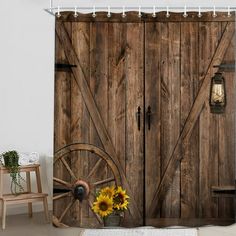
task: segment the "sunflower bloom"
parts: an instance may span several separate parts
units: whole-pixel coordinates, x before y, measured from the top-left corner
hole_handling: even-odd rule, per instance
[[[116,191],[116,193],[113,199],[114,201],[114,209],[121,210],[126,210],[129,203],[128,201],[129,197],[126,193],[125,189],[124,191],[119,185]]]
[[[100,194],[106,196],[110,197],[108,198],[113,198],[115,194],[115,187],[113,186],[109,187],[106,187],[101,190]]]
[[[93,206],[92,208],[94,212],[98,214],[102,217],[106,217],[107,216],[113,212],[113,203],[112,198],[107,197],[109,196],[99,195],[96,200],[93,204]]]

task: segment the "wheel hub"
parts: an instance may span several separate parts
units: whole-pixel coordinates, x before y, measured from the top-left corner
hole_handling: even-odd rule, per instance
[[[81,202],[88,197],[90,191],[88,183],[86,183],[86,182],[82,180],[78,180],[74,185],[73,195],[75,199],[80,201]]]

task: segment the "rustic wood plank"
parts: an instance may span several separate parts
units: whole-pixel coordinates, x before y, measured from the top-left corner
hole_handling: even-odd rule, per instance
[[[218,179],[218,139],[215,137],[218,137],[218,119],[216,114],[211,114],[208,103],[208,98],[206,98],[204,107],[199,118],[200,132],[199,167],[199,196],[200,200],[199,211],[199,217],[218,217],[218,199],[212,198],[211,193],[211,185],[217,185]],[[201,23],[199,30],[200,43],[199,48],[199,59],[200,57],[199,65],[200,83],[202,83],[207,66],[211,62],[211,57],[214,53],[216,49],[220,39],[221,35],[221,29],[220,24],[216,22],[210,23]],[[214,74],[213,69],[211,72],[213,77]],[[208,92],[210,88],[208,85]]]
[[[198,91],[199,76],[198,71],[198,63],[199,59],[198,50],[198,35],[199,35],[197,22],[193,23],[190,22],[186,23],[181,23],[181,109],[181,131],[183,127],[188,116]],[[198,180],[199,163],[198,159],[199,145],[198,141],[199,137],[199,131],[198,133],[199,126],[197,121],[193,129],[190,139],[186,141],[182,148],[181,152],[183,156],[181,163],[181,218],[192,218],[198,216],[198,186],[199,188]]]
[[[231,191],[236,190],[236,189],[235,185],[229,185],[225,186],[212,186],[211,190],[212,188],[212,191]]]
[[[90,24],[90,84],[89,84],[93,97],[96,102],[97,107],[108,133],[107,125],[108,103],[108,99],[107,95],[108,89],[108,75],[107,77],[108,69],[108,24],[106,23],[95,22]],[[94,145],[105,149],[99,135],[91,119],[90,132],[90,143],[93,143]],[[90,177],[90,182],[95,182],[99,180],[107,177],[107,167],[103,165],[98,165],[99,168],[94,175]],[[89,169],[91,170],[95,165],[97,160],[93,155],[95,154],[89,154]],[[95,192],[99,191],[103,186],[96,186]],[[89,214],[90,219],[94,214],[90,209]]]
[[[230,218],[157,218],[151,218],[147,220],[147,225],[151,225],[155,227],[165,227],[178,225],[182,226],[191,227],[197,227],[207,225],[214,225],[225,226],[233,224],[235,221],[234,219]]]
[[[94,124],[99,134],[104,147],[109,154],[113,159],[114,163],[118,166],[122,178],[123,186],[127,191],[131,198],[130,210],[133,217],[142,218],[138,207],[135,201],[131,201],[134,199],[134,196],[130,189],[130,187],[125,176],[125,173],[120,164],[118,160],[112,143],[101,116],[98,109],[95,101],[90,90],[85,77],[84,70],[79,59],[74,51],[73,47],[71,43],[70,38],[62,22],[58,22],[58,27],[56,27],[57,35],[58,35],[63,46],[69,63],[73,64],[77,64],[77,68],[72,68],[72,71],[82,94],[84,100],[89,111]]]
[[[108,107],[108,47],[109,49],[108,40],[108,25],[109,24],[105,23],[96,22],[91,24],[90,33],[91,37],[90,38],[90,88],[93,95],[94,100],[96,101],[97,107],[102,119],[107,131],[109,130],[107,125],[108,123],[108,112],[109,114]],[[99,134],[95,128],[91,124],[90,129],[90,143],[92,143],[96,146],[104,148],[102,142],[100,139]],[[101,165],[97,171],[96,174],[91,177],[91,181],[95,182],[96,181],[107,177],[107,167],[102,165]],[[90,157],[89,162],[89,166],[91,170],[96,163],[96,158]],[[103,187],[102,185],[98,187]]]
[[[109,105],[108,122],[109,132],[117,154],[117,157],[123,169],[125,170],[126,148],[126,141],[125,137],[126,129],[126,78],[125,71],[127,56],[127,51],[128,51],[126,39],[127,31],[127,24],[109,23],[109,35],[108,33],[109,41],[109,47],[108,51],[109,55],[109,87],[108,91],[109,101]]]
[[[179,78],[180,74],[180,48],[181,46],[180,23],[169,23],[169,51],[168,60],[169,64],[168,69],[168,76],[171,81],[170,92],[171,90],[170,104],[171,102],[171,109],[170,114],[171,118],[170,129],[171,127],[170,140],[170,153],[172,152],[180,134],[180,108],[179,110],[181,100],[180,91],[180,82],[181,82]],[[175,172],[175,174],[172,185],[169,191],[170,193],[170,217],[180,217],[180,167],[178,167]]]
[[[201,114],[199,118],[199,200],[200,198],[199,207],[199,217],[206,217],[205,211],[208,209],[204,203],[205,200],[209,199],[209,194],[208,190],[209,186],[208,181],[208,177],[206,171],[206,167],[210,164],[208,163],[209,151],[209,133],[210,115],[209,117],[210,109],[207,100],[202,109]],[[206,70],[213,54],[213,53],[209,44],[210,44],[211,39],[208,38],[208,30],[207,23],[199,23],[199,78],[200,84],[202,83],[204,76]],[[207,201],[207,205],[210,203]],[[208,25],[210,24],[212,23],[208,23]]]
[[[235,102],[236,98],[235,93],[236,89],[235,76],[235,72],[228,72],[223,74],[225,78],[226,84],[226,88],[227,104],[226,109],[224,114],[222,114],[219,118],[219,174],[218,172],[219,178],[219,185],[222,186],[227,185],[231,185],[231,189],[235,188],[235,135]],[[234,198],[219,198],[219,217],[223,218],[228,217],[235,218],[235,211]],[[224,58],[224,64],[230,61],[234,61],[235,57],[235,34],[228,48]]]
[[[161,150],[160,171],[161,179],[165,168],[168,162],[168,159],[171,154],[170,139],[170,131],[171,133],[170,127],[171,117],[170,113],[171,105],[171,81],[168,77],[169,72],[168,67],[169,63],[168,59],[169,53],[169,46],[168,42],[169,38],[169,23],[161,23],[161,63],[162,65],[160,69],[161,87],[160,107],[161,129]],[[165,217],[171,214],[169,205],[168,205],[171,200],[171,194],[169,190],[166,195],[160,208],[160,217]],[[153,197],[155,194],[157,184],[153,192],[152,198],[150,201],[150,207],[146,210],[148,210],[148,217],[150,217],[149,210],[151,206]],[[158,210],[155,214],[159,213]],[[160,179],[159,185],[161,181]]]
[[[144,184],[139,180],[143,177],[136,171],[136,167],[141,160],[141,156],[136,154],[142,143],[142,139],[139,132],[134,132],[137,128],[137,122],[135,114],[137,109],[136,102],[139,102],[142,98],[137,98],[143,83],[143,78],[140,78],[141,72],[140,63],[139,46],[142,42],[138,42],[137,46],[135,45],[137,40],[141,38],[142,32],[138,33],[138,25],[134,25],[135,29],[130,33],[127,32],[132,28],[128,24],[110,23],[109,26],[109,100],[109,132],[115,146],[117,156],[123,169],[125,169],[126,177],[131,181],[137,182],[136,186],[141,186]],[[127,226],[137,226],[143,223],[140,218],[133,219],[132,215],[126,211],[124,221]],[[142,191],[140,191],[136,194],[136,199],[142,199]],[[136,40],[132,40],[132,32],[134,32],[135,37],[139,37]],[[139,205],[140,211],[142,211],[142,206]],[[132,75],[131,71],[133,66],[134,70]],[[134,64],[136,59],[138,64],[134,65]],[[134,186],[133,191],[137,192]],[[130,101],[128,106],[126,101]],[[139,167],[143,168],[142,163]],[[140,204],[140,200],[138,200],[138,204]]]
[[[201,18],[198,17],[198,12],[188,12],[188,17],[183,17],[183,13],[175,13],[171,12],[169,18],[166,17],[166,11],[164,11],[156,13],[157,17],[155,18],[152,17],[152,13],[142,13],[142,17],[140,18],[138,17],[138,13],[137,11],[134,11],[130,12],[126,12],[126,16],[127,17],[123,18],[121,13],[112,13],[112,15],[109,19],[107,16],[107,12],[97,12],[96,14],[96,18],[92,17],[92,13],[84,14],[79,13],[77,18],[73,17],[74,13],[72,12],[62,12],[61,14],[62,16],[58,19],[57,17],[57,20],[62,21],[73,21],[71,22],[77,21],[84,22],[82,21],[89,22],[120,22],[124,23],[133,22],[186,22],[215,22],[213,21],[220,22],[235,21],[235,12],[230,12],[232,13],[231,17],[228,17],[227,12],[217,12],[217,17],[212,17],[212,12],[203,12]]]
[[[84,102],[80,91],[75,80],[73,78],[71,81],[71,126],[70,130],[72,143],[80,142],[89,143],[90,141],[90,136],[89,131],[90,125],[90,118],[89,113]],[[86,22],[72,22],[72,36],[71,40],[74,47],[75,52],[81,59],[81,63],[85,69],[87,81],[89,84],[90,66],[90,56],[89,58],[90,50],[90,23]],[[70,154],[71,158],[71,167],[77,178],[84,178],[87,176],[89,169],[88,153],[84,152],[75,152]],[[80,215],[79,213],[81,208],[79,203],[77,201],[71,210],[71,216],[75,221],[80,220]],[[89,208],[83,203],[82,213],[83,217],[88,217]],[[91,121],[91,125],[94,127],[92,123]],[[80,226],[83,227],[82,223]]]
[[[163,27],[165,27],[165,33],[162,37],[162,41],[161,46],[165,56],[162,59],[162,86],[163,88],[161,100],[161,118],[162,126],[161,135],[162,143],[161,156],[162,154],[161,163],[161,174],[163,174],[172,152],[180,134],[180,109],[179,111],[180,103],[180,35],[180,23],[163,23]],[[166,194],[165,198],[161,207],[161,217],[179,217],[180,213],[180,170],[179,167],[176,171],[174,180],[169,190]]]
[[[147,113],[148,106],[152,107],[151,108],[151,126],[148,130],[147,116],[146,115],[145,142],[145,203],[146,215],[156,188],[160,181],[161,173],[161,106],[161,70],[162,62],[164,54],[161,53],[161,35],[163,35],[165,31],[163,32],[161,23],[151,22],[149,23],[145,23],[145,107]]]
[[[210,86],[210,80],[212,76],[212,71],[213,65],[221,63],[224,55],[229,44],[230,43],[234,33],[234,24],[230,22],[227,25],[221,39],[209,65],[195,101],[192,107],[189,115],[184,126],[180,136],[177,142],[173,152],[165,170],[161,183],[158,187],[153,199],[151,206],[153,206],[149,210],[150,216],[154,216],[159,206],[170,186],[172,182],[173,176],[176,170],[179,165],[179,161],[183,158],[179,153],[182,142],[186,142],[189,138],[194,127],[195,123],[198,118],[203,105],[208,96],[208,92],[205,88]],[[214,67],[213,72],[217,71]]]
[[[55,72],[55,93],[54,116],[55,117],[54,124],[54,151],[70,143],[70,95],[71,81],[71,77],[70,73],[62,72]],[[70,181],[70,175],[64,170],[65,168],[63,164],[58,162],[54,165],[53,172],[53,176],[57,177],[66,181]],[[58,37],[56,36],[56,50],[55,58],[56,62],[67,62],[67,60],[62,46],[60,42]],[[60,216],[63,209],[68,204],[67,199],[62,199],[53,202],[54,206],[53,214],[56,216]],[[67,22],[65,27],[67,28],[69,35],[71,35],[71,23]]]
[[[125,170],[127,179],[131,188],[131,192],[135,193],[133,201],[135,201],[138,207],[140,213],[143,214],[143,190],[141,190],[143,185],[144,176],[143,175],[143,157],[144,153],[143,146],[143,121],[144,113],[143,109],[144,105],[144,98],[143,100],[144,93],[144,89],[143,85],[144,79],[143,75],[144,71],[143,67],[144,60],[143,62],[144,38],[144,29],[143,24],[133,23],[127,23],[127,44],[129,47],[126,64],[126,73],[125,71],[126,79],[126,131],[125,135],[126,141],[126,168]],[[140,130],[138,129],[137,120],[137,115],[138,107],[142,108],[141,109],[141,119]],[[137,214],[134,220],[134,225],[142,225],[143,219],[138,217]]]

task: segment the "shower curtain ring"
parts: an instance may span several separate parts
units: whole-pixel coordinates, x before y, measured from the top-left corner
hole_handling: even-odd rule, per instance
[[[94,17],[96,17],[96,12],[95,5],[93,6],[93,10],[92,17],[96,18]]]
[[[139,6],[139,10],[138,17],[141,18],[142,17],[141,10],[141,6]]]
[[[108,6],[108,10],[107,17],[110,18],[111,16],[110,6]]]
[[[170,16],[169,10],[169,6],[167,6],[166,9],[166,17],[169,18]]]
[[[77,8],[75,5],[74,12],[74,16],[75,18],[78,17]]]
[[[202,16],[201,11],[201,7],[199,5],[198,10],[198,17],[201,18]]]
[[[212,15],[214,18],[217,17],[216,11],[216,7],[214,5],[213,10],[213,15]]]
[[[156,16],[156,10],[154,5],[153,8],[153,12],[152,17],[155,18]]]
[[[185,4],[184,8],[184,12],[183,16],[185,19],[188,15],[187,12],[187,8]]]
[[[125,10],[125,6],[123,6],[122,9],[122,17],[125,18],[126,16]]]
[[[59,19],[61,15],[60,12],[60,7],[59,5],[57,11],[56,15]]]
[[[227,16],[230,17],[231,17],[230,5],[229,7],[228,5],[228,11]]]

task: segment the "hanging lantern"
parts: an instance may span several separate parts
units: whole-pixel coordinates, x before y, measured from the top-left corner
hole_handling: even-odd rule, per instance
[[[214,78],[213,76],[211,80],[210,95],[210,102],[209,100],[210,105],[210,109],[211,113],[216,113],[221,114],[219,113],[224,113],[226,105],[226,97],[225,84],[225,80],[221,73],[215,73]]]

